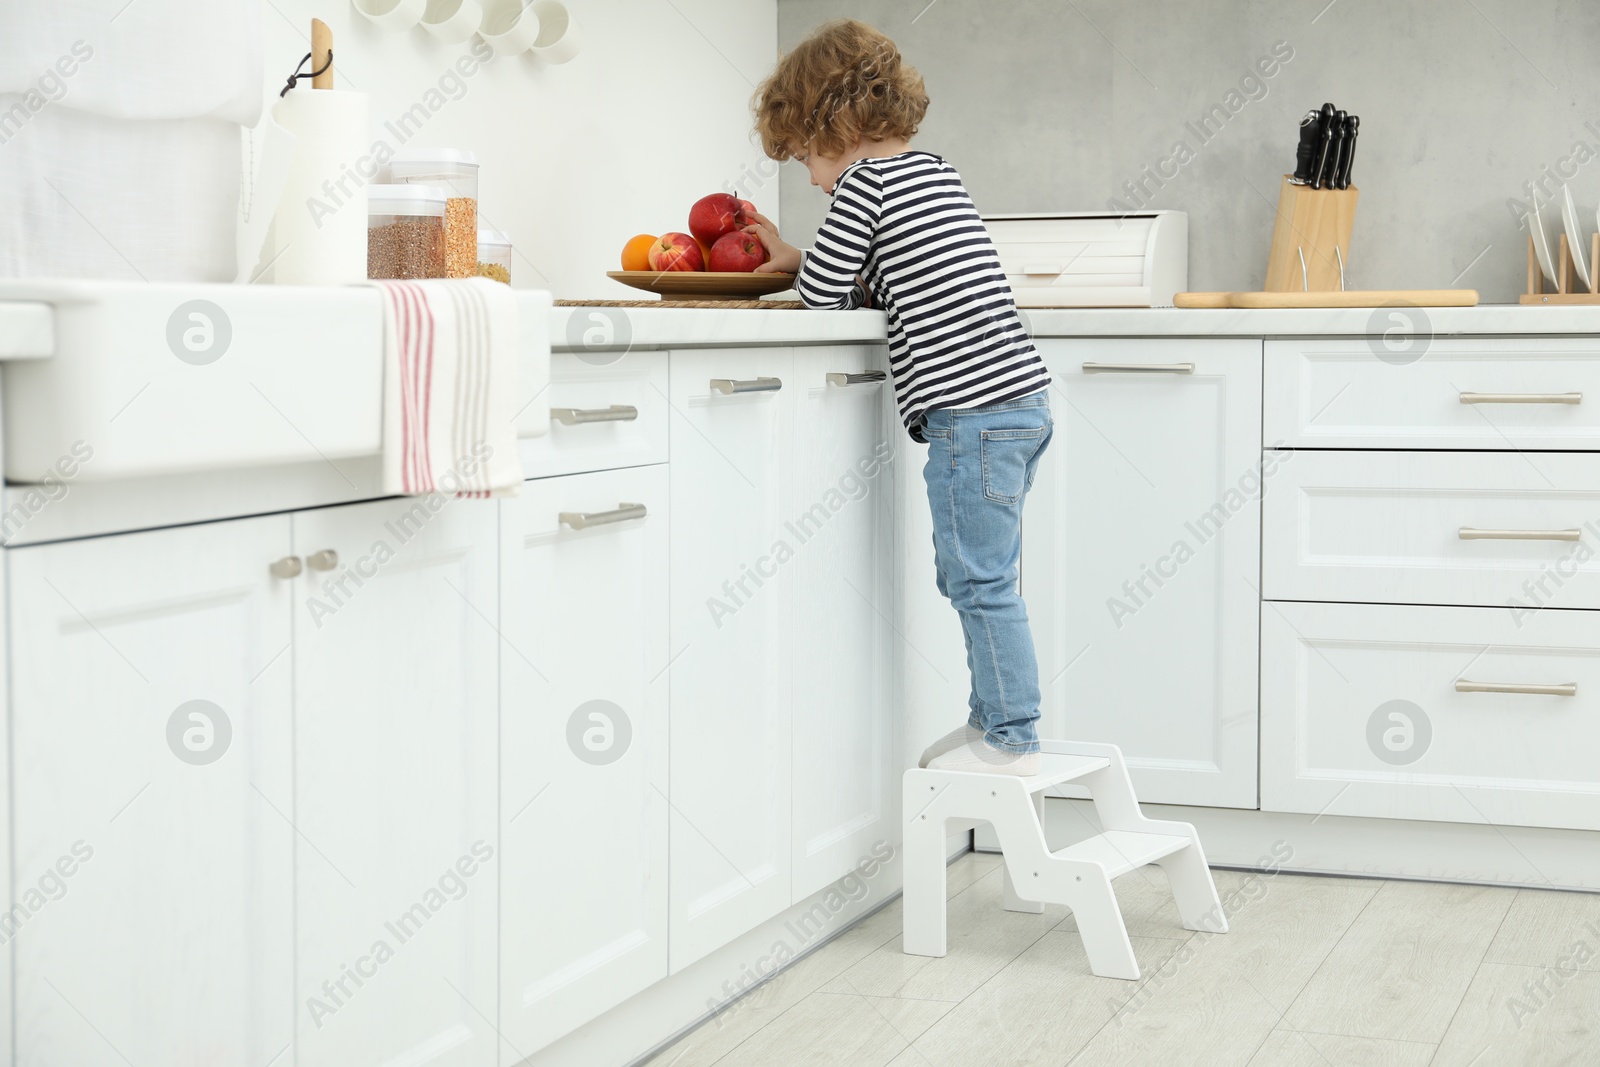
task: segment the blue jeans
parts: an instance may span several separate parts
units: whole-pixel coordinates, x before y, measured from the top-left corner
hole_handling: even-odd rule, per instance
[[[930,446],[924,473],[932,513],[938,589],[957,609],[964,633],[971,684],[969,725],[984,732],[989,745],[1016,753],[1038,752],[1037,723],[1041,696],[1035,650],[1024,603],[1017,589],[1023,502],[1054,429],[1046,389],[990,408],[937,409],[924,415],[923,434]]]

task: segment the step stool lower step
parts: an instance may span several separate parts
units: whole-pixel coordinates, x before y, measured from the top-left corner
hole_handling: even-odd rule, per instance
[[[1115,878],[1186,848],[1192,844],[1192,839],[1181,836],[1125,831],[1109,831],[1076,843],[1051,854],[1054,859],[1093,862],[1103,867],[1108,878]]]

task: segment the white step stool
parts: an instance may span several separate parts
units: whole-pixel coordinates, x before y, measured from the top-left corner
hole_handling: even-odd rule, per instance
[[[1192,824],[1146,819],[1140,810],[1120,751],[1115,745],[1041,740],[1040,774],[1030,777],[923,769],[908,770],[904,776],[904,953],[931,956],[946,955],[946,841],[951,820],[992,823],[1004,857],[1004,905],[1007,910],[1040,913],[1044,902],[1062,903],[1072,910],[1094,975],[1137,981],[1140,973],[1111,884],[1112,879],[1153,862],[1165,869],[1185,929],[1224,933],[1228,927],[1196,832]],[[1104,832],[1057,851],[1049,851],[1041,822],[1045,790],[1070,781],[1089,790]]]

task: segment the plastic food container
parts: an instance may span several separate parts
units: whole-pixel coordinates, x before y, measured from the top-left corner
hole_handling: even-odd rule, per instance
[[[474,153],[457,149],[429,149],[398,157],[388,163],[388,180],[397,184],[421,184],[445,188],[447,195],[445,217],[446,239],[446,260],[445,277],[470,278],[477,274],[477,236],[478,164]]]
[[[512,244],[509,236],[499,231],[487,228],[480,228],[478,232],[477,245],[477,274],[509,285],[512,254]]]
[[[446,215],[448,195],[444,188],[419,184],[368,185],[368,277],[374,279],[421,279],[446,277]]]

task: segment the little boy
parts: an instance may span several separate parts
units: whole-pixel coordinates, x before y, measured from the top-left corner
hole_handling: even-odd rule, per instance
[[[756,124],[766,152],[775,159],[797,158],[833,201],[811,252],[786,244],[765,216],[750,227],[772,254],[762,271],[796,272],[800,297],[813,309],[854,309],[870,303],[887,313],[890,362],[898,409],[911,438],[930,446],[924,474],[932,511],[938,587],[960,614],[972,683],[967,724],[934,743],[922,756],[923,767],[1027,776],[1037,772],[1040,689],[1034,646],[1017,579],[1023,502],[1053,431],[1046,390],[1051,380],[1021,323],[994,247],[955,169],[938,156],[909,147],[929,104],[922,80],[885,35],[854,19],[826,23],[782,59],[755,97]]]

